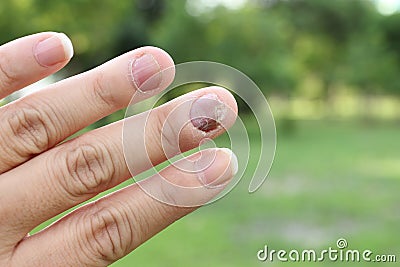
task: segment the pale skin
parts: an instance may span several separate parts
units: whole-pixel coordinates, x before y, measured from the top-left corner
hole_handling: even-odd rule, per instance
[[[166,160],[166,155],[160,142],[161,136],[172,140],[179,134],[179,143],[169,142],[169,150],[176,154],[189,150],[197,146],[206,138],[213,138],[224,132],[224,127],[216,127],[215,122],[207,123],[193,121],[182,128],[180,120],[172,118],[168,128],[161,128],[171,110],[183,103],[209,97],[217,99],[233,111],[223,117],[223,123],[228,127],[234,123],[237,111],[236,103],[232,95],[224,89],[216,87],[204,88],[182,96],[151,111],[144,135],[143,128],[143,114],[131,117],[128,125],[132,130],[138,129],[131,141],[135,152],[128,158],[136,168],[129,171],[124,155],[122,137],[122,121],[91,131],[66,142],[62,142],[74,133],[107,115],[127,106],[135,92],[139,95],[136,102],[159,93],[173,81],[173,71],[160,76],[159,80],[142,90],[141,86],[149,76],[168,68],[173,69],[174,64],[170,56],[159,48],[143,47],[124,54],[94,69],[58,82],[0,108],[0,266],[105,266],[123,257],[166,227],[196,209],[199,205],[188,207],[165,204],[150,196],[135,184],[79,208],[45,229],[33,235],[29,235],[30,231],[45,221],[79,204],[149,168]],[[23,37],[0,47],[0,99],[63,68],[72,57],[72,45],[64,34],[46,32]],[[237,164],[227,150],[211,149],[215,156],[215,161],[201,174],[206,184],[220,185],[217,190],[203,184],[195,174],[170,166],[160,172],[166,180],[185,186],[201,186],[203,191],[185,196],[166,189],[159,191],[175,203],[181,203],[183,198],[189,198],[194,203],[205,203],[219,193],[236,172]],[[145,182],[149,188],[159,189],[160,181],[152,176]],[[191,118],[188,111],[179,115]],[[199,157],[198,153],[191,156],[192,161]],[[182,129],[180,134],[173,129]]]

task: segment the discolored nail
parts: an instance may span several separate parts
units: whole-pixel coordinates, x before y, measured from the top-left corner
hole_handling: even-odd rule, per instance
[[[73,46],[69,38],[65,34],[61,33],[58,33],[53,36],[39,42],[34,49],[34,55],[38,63],[43,66],[48,67],[55,65],[55,64],[63,62],[72,58],[74,52],[73,50]]]
[[[209,132],[216,129],[224,118],[226,112],[226,108],[225,104],[221,102],[215,94],[206,94],[195,100],[192,105],[190,112],[190,118],[193,126],[200,130],[205,132]]]
[[[145,54],[135,59],[131,64],[131,72],[133,79],[133,81],[137,89],[141,92],[146,92],[158,89],[161,83],[162,79],[161,67],[155,59],[152,54]]]

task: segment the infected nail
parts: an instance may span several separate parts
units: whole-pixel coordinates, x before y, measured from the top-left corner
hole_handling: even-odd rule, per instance
[[[202,131],[207,132],[217,129],[223,119],[224,119],[226,111],[226,106],[218,99],[217,95],[213,94],[207,94],[202,96],[193,102],[190,112],[190,116],[193,126]]]
[[[145,54],[137,58],[133,61],[131,65],[131,72],[133,79],[133,81],[137,89],[141,92],[145,92],[154,90],[159,88],[162,80],[161,67],[155,59],[152,54]]]
[[[58,33],[38,43],[34,49],[34,55],[38,63],[43,66],[48,67],[52,66],[58,63],[66,61],[72,58],[74,52],[73,50],[73,46],[69,38],[65,34],[61,33]]]

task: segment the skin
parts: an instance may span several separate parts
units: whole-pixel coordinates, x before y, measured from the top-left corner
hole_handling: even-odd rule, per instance
[[[77,209],[42,231],[30,236],[29,232],[43,222],[81,203],[147,169],[166,160],[167,156],[162,149],[161,136],[173,140],[179,134],[178,142],[169,143],[169,149],[174,155],[198,146],[206,138],[214,138],[225,130],[213,121],[201,125],[209,125],[206,132],[195,124],[176,125],[183,121],[171,117],[166,128],[162,127],[172,110],[182,104],[211,94],[232,111],[224,119],[224,124],[228,127],[234,123],[237,111],[236,103],[232,95],[222,88],[212,87],[201,89],[182,96],[146,113],[131,117],[127,125],[135,133],[130,144],[135,152],[127,158],[137,168],[130,173],[123,153],[122,130],[123,122],[120,121],[84,134],[66,142],[62,142],[69,136],[105,116],[127,106],[133,95],[138,92],[137,84],[127,77],[133,65],[132,60],[149,53],[158,63],[161,70],[173,67],[173,61],[167,53],[155,47],[143,47],[124,54],[94,69],[58,82],[0,108],[0,266],[105,266],[123,257],[164,228],[196,209],[198,205],[187,207],[162,203],[144,192],[137,183]],[[40,64],[34,52],[39,42],[58,34],[47,32],[21,38],[0,47],[0,99],[63,68],[71,58],[63,51],[46,56],[62,59],[50,66]],[[146,187],[158,191],[174,203],[182,203],[183,198],[189,198],[196,203],[205,203],[219,193],[234,174],[231,157],[220,150],[214,150],[215,159],[204,173],[202,182],[193,172],[185,172],[173,166],[169,166],[160,173],[167,181],[184,186],[196,186],[202,188],[195,194],[185,195],[169,189],[159,190],[162,186],[159,179],[154,175],[143,182]],[[134,101],[138,102],[165,89],[173,79],[173,72],[168,72],[159,84],[159,90],[139,95]],[[210,184],[223,184],[218,187],[204,186],[204,178]],[[191,160],[199,159],[200,153],[191,156]]]

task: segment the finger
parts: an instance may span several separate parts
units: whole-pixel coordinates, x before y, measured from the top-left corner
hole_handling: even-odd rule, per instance
[[[19,266],[32,265],[45,266],[49,265],[62,266],[106,266],[124,256],[157,233],[185,215],[193,211],[196,207],[186,208],[168,205],[156,200],[143,191],[140,186],[145,186],[155,192],[161,189],[165,197],[181,203],[183,199],[194,199],[203,204],[218,194],[235,174],[237,170],[237,159],[228,149],[209,149],[201,153],[196,153],[189,158],[193,163],[190,168],[191,172],[184,172],[174,166],[170,166],[146,180],[117,192],[81,208],[72,213],[44,231],[28,238],[21,243],[14,252],[14,265]],[[172,187],[165,187],[165,180],[174,183],[184,185],[192,189],[197,187],[196,191],[190,190],[176,192]],[[211,165],[203,170],[199,171],[194,163],[200,158],[213,160]],[[211,183],[217,181],[216,187],[205,187],[199,179],[199,174]]]
[[[67,137],[79,130],[105,116],[128,105],[135,91],[139,97],[135,97],[135,101],[139,101],[157,93],[160,89],[165,89],[173,79],[174,75],[173,61],[168,54],[160,49],[152,47],[146,47],[132,51],[114,59],[107,63],[83,74],[64,80],[34,94],[29,95],[5,107],[0,110],[0,128],[1,132],[0,141],[0,173],[7,171],[63,141]],[[142,90],[155,89],[150,92],[138,92],[137,86],[146,85]],[[145,80],[157,73],[161,74],[151,79],[152,83],[146,84]]]
[[[210,87],[184,95],[153,110],[131,117],[125,121],[125,129],[134,129],[136,134],[132,134],[127,145],[123,148],[122,135],[122,121],[85,134],[61,145],[40,155],[20,166],[2,175],[0,182],[0,188],[12,188],[13,190],[2,192],[2,204],[0,208],[0,213],[9,219],[6,221],[0,221],[0,226],[7,237],[17,242],[24,237],[26,233],[42,222],[72,207],[93,197],[97,194],[120,183],[128,178],[162,162],[167,158],[195,147],[203,140],[216,137],[222,133],[234,123],[237,110],[236,103],[233,97],[227,90],[216,87]],[[221,126],[205,132],[203,128],[191,121],[191,115],[198,104],[202,107],[210,108],[211,95],[219,100],[219,106],[215,106],[215,111],[222,119],[218,121]],[[208,109],[204,109],[205,116],[212,117]],[[176,140],[167,142],[163,145],[163,139]],[[133,167],[130,173],[127,164]],[[12,203],[18,203],[17,209]],[[196,117],[203,115],[197,112]],[[177,109],[179,112],[170,112]],[[227,108],[222,109],[221,105]]]
[[[0,99],[15,91],[46,77],[64,67],[73,56],[73,47],[71,41],[65,34],[52,32],[44,32],[20,38],[0,46]]]

